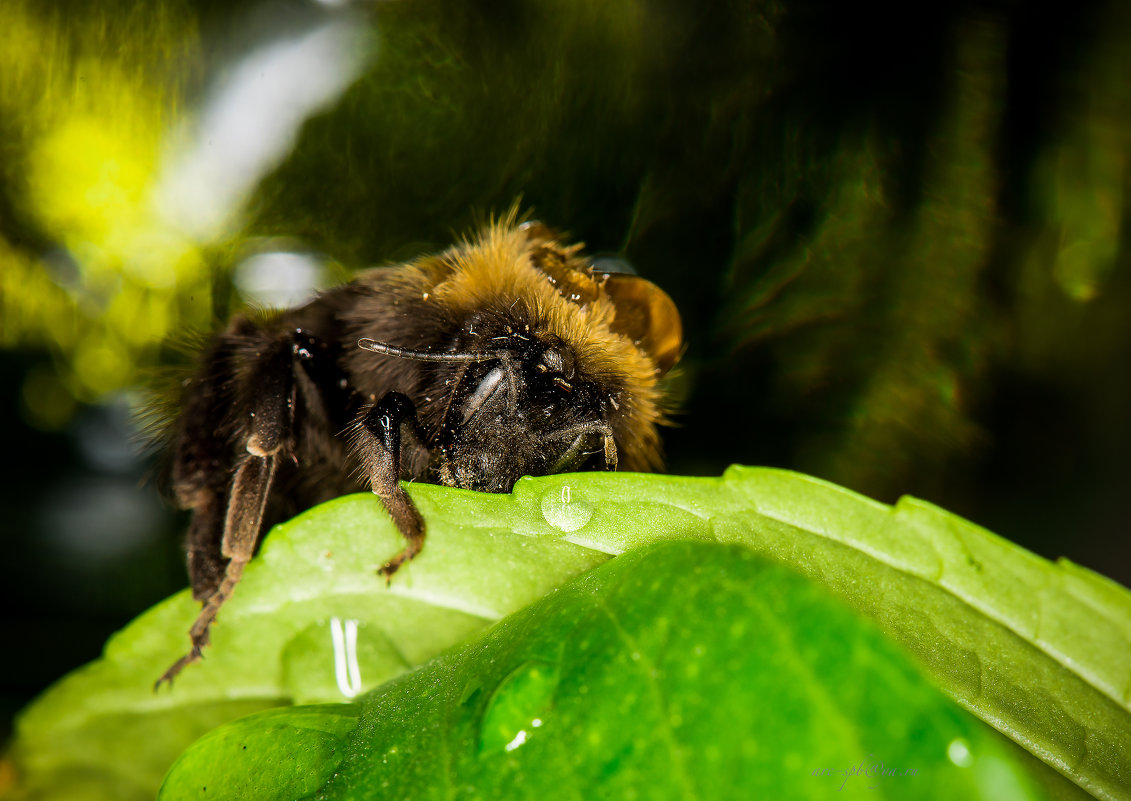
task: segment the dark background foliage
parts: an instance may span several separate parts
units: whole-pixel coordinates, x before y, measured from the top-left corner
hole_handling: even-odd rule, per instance
[[[665,439],[672,473],[716,475],[733,462],[804,470],[890,503],[906,492],[933,501],[1047,557],[1067,556],[1126,584],[1131,582],[1128,519],[1131,295],[1125,232],[1131,126],[1128,12],[1114,0],[1037,7],[1022,3],[768,2],[547,2],[215,3],[203,1],[153,4],[14,3],[6,10],[0,71],[0,322],[4,471],[0,502],[6,567],[2,603],[7,658],[0,670],[4,720],[51,680],[96,655],[109,632],[185,582],[178,538],[184,520],[159,507],[148,460],[131,443],[130,413],[154,370],[185,360],[170,343],[184,328],[206,329],[255,296],[240,283],[241,270],[256,254],[290,252],[321,268],[321,283],[437,248],[518,198],[541,219],[571,232],[594,252],[618,254],[673,295],[684,315],[688,350],[672,385],[680,410]],[[180,225],[175,212],[155,216],[147,202],[170,142],[208,139],[209,110],[222,87],[240,84],[248,57],[328,26],[360,36],[336,40],[347,57],[340,87],[290,123],[295,133],[215,224]],[[172,183],[188,218],[218,202]]]

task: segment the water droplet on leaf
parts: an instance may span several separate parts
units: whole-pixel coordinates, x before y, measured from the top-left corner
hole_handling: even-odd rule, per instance
[[[297,632],[285,645],[282,652],[283,684],[298,704],[310,704],[340,702],[354,697],[405,671],[408,667],[398,650],[377,625],[342,615],[316,621]]]
[[[968,743],[964,739],[956,738],[949,743],[947,747],[947,755],[949,760],[954,764],[960,767],[969,767],[973,762],[973,757],[970,751]]]
[[[586,525],[592,517],[594,511],[592,506],[587,502],[576,497],[576,493],[568,484],[560,487],[552,488],[543,494],[541,501],[541,510],[545,520],[552,526],[566,533],[577,531]]]
[[[524,663],[509,674],[495,690],[487,704],[480,726],[479,749],[482,754],[514,751],[529,741],[536,731],[544,727],[552,708],[554,696],[559,682],[559,668],[557,664],[540,660],[532,660]]]

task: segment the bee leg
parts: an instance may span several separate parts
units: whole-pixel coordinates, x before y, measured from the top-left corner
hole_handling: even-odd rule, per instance
[[[572,441],[547,472],[551,474],[570,471],[576,468],[590,452],[584,450],[592,445],[594,435],[600,435],[603,443],[603,453],[607,470],[616,471],[618,460],[615,442],[611,428],[605,423],[584,423],[555,432],[549,441],[563,440],[573,437]]]
[[[193,512],[186,539],[188,568],[194,599],[203,602],[216,590],[223,578],[225,563],[220,552],[230,473],[231,440],[219,423],[229,417],[231,403],[224,388],[230,379],[227,368],[234,354],[234,341],[225,336],[217,341],[205,358],[210,370],[189,383],[184,399],[171,466],[171,482],[177,505]]]
[[[618,464],[618,456],[615,441],[610,427],[606,426],[602,433],[603,435],[603,448],[606,465],[606,469],[610,471],[616,471]]]
[[[227,561],[222,578],[204,601],[202,610],[190,630],[191,650],[165,672],[155,685],[155,690],[164,682],[170,682],[185,667],[202,658],[202,648],[209,644],[209,630],[224,602],[231,596],[255,550],[259,537],[264,511],[278,460],[289,449],[294,420],[294,389],[293,344],[288,340],[277,340],[257,354],[258,361],[241,382],[250,401],[250,411],[245,421],[245,454],[239,459],[228,489],[228,503],[220,541],[220,555]],[[201,525],[207,525],[210,519],[206,510],[198,507],[197,512],[204,512]]]
[[[218,489],[201,492],[190,507],[193,511],[187,538],[187,557],[188,569],[194,600],[204,602],[215,592],[224,577],[225,561],[221,554],[221,548],[225,511],[226,487],[222,486]]]
[[[423,449],[423,438],[414,406],[409,398],[398,392],[389,392],[362,416],[359,422],[355,444],[359,451],[363,466],[374,493],[379,496],[406,542],[404,549],[384,565],[378,572],[388,580],[406,562],[412,559],[421,551],[425,537],[425,525],[416,507],[399,482],[401,473],[402,445],[407,444]],[[409,442],[405,443],[402,439],[406,434]]]
[[[168,669],[156,683],[155,690],[164,682],[169,682],[188,665],[202,658],[202,649],[210,643],[210,628],[224,602],[230,597],[241,578],[244,569],[254,553],[263,507],[275,468],[275,456],[253,457],[244,460],[237,472],[232,484],[232,493],[225,522],[221,553],[228,561],[219,585],[205,601],[201,611],[189,632],[192,648]]]

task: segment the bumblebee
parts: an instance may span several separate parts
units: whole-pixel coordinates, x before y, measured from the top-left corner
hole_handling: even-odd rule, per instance
[[[406,542],[404,548],[379,570],[387,579],[422,550],[426,525],[399,480],[417,480],[488,492],[509,492],[519,477],[589,469],[653,471],[662,465],[658,426],[666,421],[660,381],[679,357],[682,339],[680,316],[668,294],[639,276],[596,270],[581,250],[538,222],[518,223],[512,213],[441,253],[396,266],[373,269],[295,309],[278,314],[237,316],[205,351],[196,375],[185,383],[170,456],[171,491],[177,504],[193,513],[186,542],[192,592],[203,608],[190,631],[191,649],[157,681],[170,681],[187,665],[199,659],[219,610],[235,589],[265,530],[305,509],[340,495],[369,489],[380,498]]]

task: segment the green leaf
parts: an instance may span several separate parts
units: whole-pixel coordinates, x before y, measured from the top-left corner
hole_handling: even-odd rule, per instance
[[[310,795],[332,778],[342,759],[343,747],[348,737],[358,726],[361,709],[357,704],[324,704],[266,711],[219,728],[199,740],[205,747],[189,749],[175,764],[184,780],[179,792],[184,796],[215,799],[263,799],[268,798],[291,799]]]
[[[592,571],[491,629],[484,637],[345,707],[310,707],[262,713],[221,728],[196,742],[172,768],[158,801],[209,799],[488,798],[811,799],[841,792],[845,797],[919,799],[1023,799],[1035,797],[1026,779],[997,748],[997,737],[939,693],[889,640],[811,583],[738,547],[695,543],[669,543],[638,550]]]
[[[590,473],[521,480],[511,495],[487,495],[417,484],[409,488],[430,526],[426,550],[387,587],[375,571],[401,544],[375,497],[360,495],[334,500],[272,531],[219,620],[205,661],[188,669],[170,692],[152,693],[152,683],[185,649],[196,607],[186,591],[149,611],[108,642],[104,657],[62,680],[23,713],[12,755],[26,797],[47,796],[68,782],[81,784],[88,798],[152,798],[165,769],[191,741],[222,721],[265,706],[347,700],[341,689],[373,688],[444,651],[616,554],[660,540],[698,539],[738,545],[791,566],[827,587],[907,647],[948,695],[1101,799],[1131,796],[1131,593],[1075,565],[1049,563],[953,515],[911,498],[890,507],[812,478],[777,470],[733,468],[722,478]],[[356,671],[332,645],[356,624]]]

